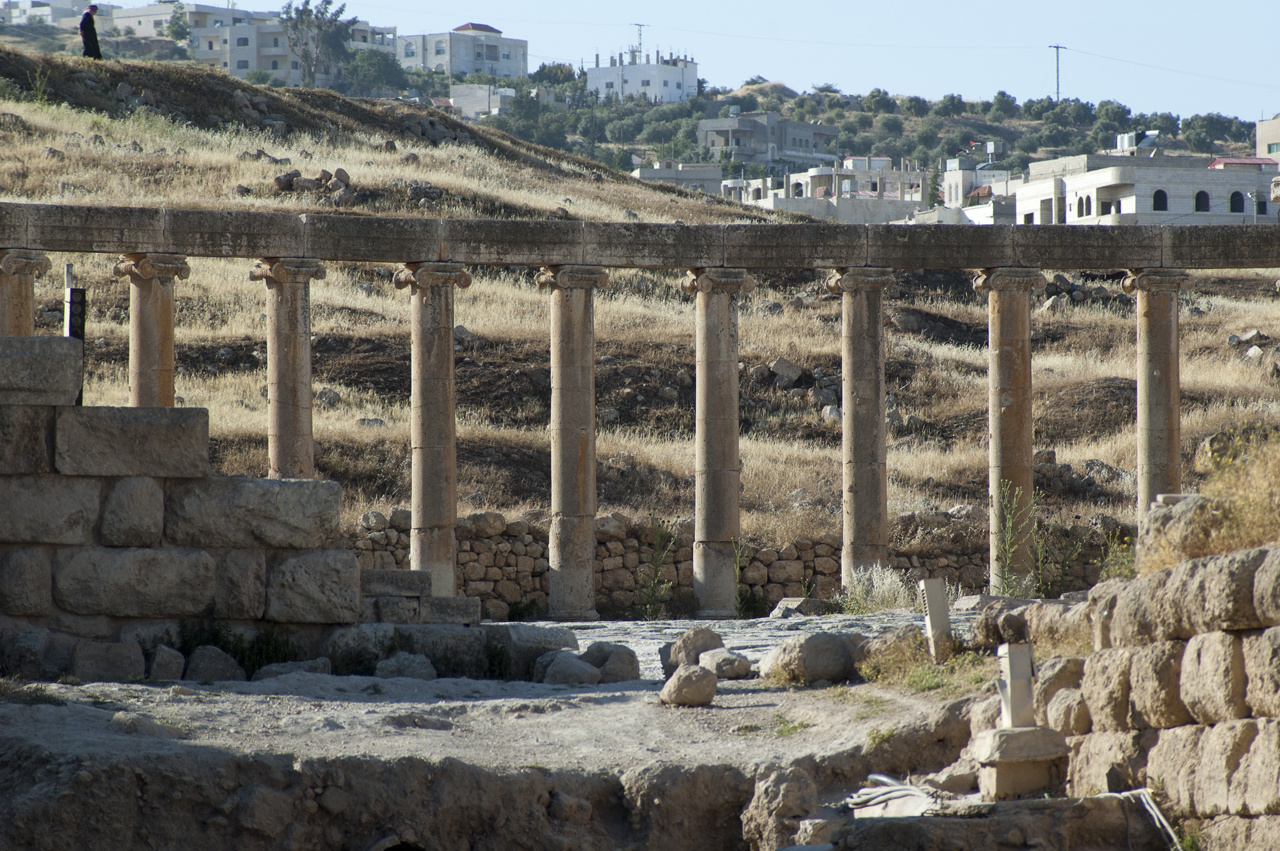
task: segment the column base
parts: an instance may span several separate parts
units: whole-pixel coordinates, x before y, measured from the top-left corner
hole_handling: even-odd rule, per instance
[[[695,616],[698,619],[718,620],[737,619],[738,615],[737,610],[709,609],[698,610]]]

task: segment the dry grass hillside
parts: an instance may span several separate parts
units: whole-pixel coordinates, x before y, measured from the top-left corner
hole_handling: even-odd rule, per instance
[[[763,221],[763,217],[720,201],[638,183],[592,163],[466,126],[412,103],[347,100],[328,92],[260,88],[192,66],[33,58],[0,49],[0,199],[308,211],[344,206],[349,214],[708,222]],[[765,277],[742,307],[744,532],[770,541],[839,531],[839,425],[820,416],[826,390],[839,391],[839,302],[823,293],[815,272]],[[693,310],[672,273],[618,272],[596,302],[600,507],[677,518],[693,513]],[[903,272],[886,308],[890,408],[897,412],[889,454],[891,511],[931,510],[986,500],[986,310],[961,273]],[[318,459],[322,473],[344,483],[346,517],[408,502],[408,299],[391,284],[391,267],[334,264],[312,294]],[[474,286],[457,294],[457,321],[469,331],[458,352],[460,512],[545,508],[549,497],[547,304],[525,269],[476,268]],[[1111,287],[1056,313],[1035,312],[1036,448],[1051,450],[1078,475],[1056,478],[1040,500],[1046,513],[1073,521],[1101,512],[1132,520],[1134,455],[1134,316]],[[249,263],[194,259],[190,279],[177,284],[178,392],[185,404],[209,407],[217,468],[227,473],[266,473],[264,291],[248,279]],[[1250,275],[1197,274],[1183,311],[1183,443],[1187,480],[1194,486],[1203,469],[1196,450],[1203,439],[1244,420],[1280,424],[1280,388],[1268,358],[1250,359],[1227,338],[1253,328],[1280,337],[1274,269]],[[73,262],[79,283],[90,288],[88,404],[123,404],[127,398],[128,285],[111,275],[113,256],[53,256],[54,268]],[[306,177],[341,167],[351,176],[353,196],[340,201],[321,189],[280,191],[273,178],[296,167]],[[39,333],[59,333],[60,276],[37,283]],[[764,365],[781,355],[806,368],[795,388],[777,389]],[[428,118],[437,141],[422,136]]]

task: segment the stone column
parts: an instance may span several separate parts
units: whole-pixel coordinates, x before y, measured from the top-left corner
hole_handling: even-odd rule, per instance
[[[550,575],[549,616],[556,620],[597,620],[594,583],[596,496],[596,460],[593,289],[606,283],[608,274],[602,268],[587,266],[556,266],[544,268],[538,276],[539,286],[551,291],[550,354],[552,394],[549,431],[551,459],[551,522],[549,548]]]
[[[698,618],[733,618],[737,611],[737,577],[735,573],[735,544],[740,535],[739,384],[738,359],[738,313],[736,295],[750,292],[755,282],[743,269],[691,269],[681,284],[686,292],[696,296],[696,325],[695,537],[693,551],[694,589],[699,605]]]
[[[311,353],[309,303],[310,280],[325,277],[325,268],[317,261],[299,258],[268,258],[256,262],[249,279],[266,281],[268,289],[268,335],[267,344],[268,366],[268,432],[269,476],[273,478],[311,478],[314,474],[314,449],[312,425]]]
[[[395,276],[396,287],[411,289],[411,490],[410,570],[427,571],[431,578],[432,597],[454,597],[456,588],[456,536],[457,488],[454,336],[454,287],[467,288],[472,280],[461,264],[431,263],[407,263]]]
[[[34,281],[37,276],[48,272],[51,268],[50,259],[42,252],[16,249],[0,250],[0,337],[15,337],[34,336]]]
[[[888,565],[888,513],[885,426],[885,367],[882,299],[884,288],[895,283],[891,270],[884,269],[844,269],[835,271],[826,281],[829,292],[842,295],[841,353],[843,382],[842,393],[843,518],[842,583],[848,589],[857,573],[877,565]]]
[[[1140,525],[1157,494],[1179,492],[1181,488],[1179,345],[1178,334],[1178,291],[1188,276],[1181,270],[1160,269],[1156,270],[1135,270],[1124,281],[1125,292],[1136,293],[1137,331],[1137,513]]]
[[[1034,567],[1032,544],[1033,521],[1033,431],[1031,390],[1030,291],[1044,287],[1044,280],[1039,270],[1027,268],[999,268],[980,271],[974,279],[975,290],[989,292],[989,412],[990,584],[992,593],[1001,593],[1011,579],[1028,576]]]
[[[130,280],[130,331],[129,366],[130,407],[174,407],[174,319],[173,278],[187,279],[191,272],[184,255],[134,253],[123,255],[113,270],[116,277],[128,276]]]

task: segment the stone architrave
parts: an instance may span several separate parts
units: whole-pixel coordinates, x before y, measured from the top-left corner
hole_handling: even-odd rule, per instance
[[[410,430],[412,494],[409,562],[411,570],[424,571],[431,577],[431,596],[446,597],[455,595],[457,490],[456,434],[456,399],[454,357],[454,287],[468,288],[472,280],[461,264],[431,263],[406,263],[394,278],[397,287],[410,289],[412,342],[411,377],[411,421]]]
[[[974,290],[989,293],[989,411],[990,585],[993,593],[1001,593],[1016,577],[1028,577],[1035,566],[1032,549],[1033,443],[1030,327],[1030,293],[1044,287],[1044,277],[1038,269],[1010,267],[981,270],[974,278]]]
[[[843,586],[850,587],[856,573],[887,564],[889,528],[885,431],[885,372],[883,318],[883,290],[894,283],[892,271],[887,269],[836,269],[825,282],[829,292],[842,296],[841,356],[843,381],[842,386],[843,543],[841,557]]]
[[[1188,276],[1184,270],[1155,269],[1151,270],[1133,270],[1123,283],[1126,292],[1136,293],[1137,336],[1137,514],[1141,525],[1151,504],[1159,493],[1177,493],[1181,490],[1179,345],[1178,334],[1178,293]]]
[[[173,281],[175,277],[185,281],[191,273],[184,255],[133,253],[123,255],[113,268],[114,276],[130,278],[130,330],[129,371],[130,405],[134,407],[174,407],[174,302]]]
[[[0,337],[34,337],[34,281],[37,276],[47,273],[51,268],[51,262],[44,253],[36,251],[8,249],[0,251]]]
[[[314,449],[312,425],[311,350],[309,298],[311,280],[325,278],[325,269],[318,261],[300,258],[267,258],[256,262],[250,273],[250,280],[263,280],[268,286],[267,316],[268,320],[268,435],[269,477],[274,478],[311,478],[314,474]]]
[[[596,457],[593,290],[607,283],[607,271],[595,266],[554,266],[542,268],[537,284],[551,293],[550,358],[552,391],[550,420],[551,482],[551,522],[549,548],[550,575],[549,616],[557,620],[598,620],[594,599],[595,519],[597,507],[595,461]]]
[[[739,384],[738,361],[738,295],[751,292],[755,281],[742,269],[712,268],[690,270],[682,282],[683,290],[696,298],[696,323],[695,529],[693,555],[694,589],[699,605],[699,618],[731,618],[736,616],[735,542],[740,534]]]

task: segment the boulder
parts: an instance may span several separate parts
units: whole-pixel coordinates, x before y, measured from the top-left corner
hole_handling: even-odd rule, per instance
[[[185,680],[201,682],[244,681],[247,677],[244,670],[236,660],[224,651],[212,645],[202,645],[194,650],[189,658],[184,678]]]
[[[1209,724],[1247,717],[1245,670],[1242,639],[1239,635],[1223,632],[1213,632],[1194,636],[1188,641],[1182,660],[1180,684],[1180,696],[1190,714],[1198,723]]]
[[[597,517],[595,523],[595,535],[597,541],[603,543],[613,541],[620,541],[625,540],[628,522],[626,516],[615,512],[614,514]]]
[[[568,651],[557,651],[550,654],[551,658],[540,681],[548,684],[571,685],[591,685],[601,682],[601,670]]]
[[[181,680],[187,661],[181,652],[167,645],[156,645],[150,661],[150,666],[147,676],[147,682],[160,682]]]
[[[700,666],[712,671],[720,679],[745,679],[751,677],[751,664],[748,658],[740,654],[724,648],[717,648],[703,652],[700,656],[698,662]]]
[[[622,644],[613,645],[613,649],[603,665],[599,666],[601,683],[609,683],[626,682],[640,679],[641,673],[638,658],[632,649]]]
[[[717,678],[714,673],[697,665],[681,664],[667,681],[660,692],[659,699],[662,704],[678,706],[705,706],[711,704],[716,693]]]
[[[477,512],[466,516],[471,524],[474,538],[486,538],[501,535],[506,529],[506,521],[503,515],[497,512]]]
[[[811,635],[790,637],[769,651],[760,662],[760,676],[804,684],[820,681],[839,682],[859,677],[855,661],[856,651],[853,636],[834,633],[818,633]]]
[[[375,675],[382,678],[389,678],[402,677],[423,680],[433,680],[437,678],[437,673],[430,659],[423,655],[401,651],[389,658],[378,662],[375,668]]]
[[[742,815],[743,836],[755,850],[772,851],[792,845],[800,829],[801,822],[818,811],[818,792],[816,783],[810,774],[802,768],[793,766],[772,771],[757,780],[753,797]]]
[[[538,659],[550,651],[561,649],[577,650],[579,646],[575,633],[567,627],[547,627],[518,623],[483,624],[485,638],[491,657],[502,658],[506,667],[505,676],[515,679],[533,679],[534,667]],[[592,662],[598,667],[604,663],[604,658],[598,663]]]
[[[702,652],[724,646],[722,637],[713,630],[705,628],[694,628],[681,635],[671,647],[666,658],[662,660],[665,676],[669,677],[680,665],[697,665]]]
[[[1124,647],[1094,652],[1085,661],[1081,690],[1089,710],[1094,730],[1102,732],[1121,731],[1128,729],[1130,693],[1130,668],[1133,651]]]
[[[1065,689],[1079,690],[1083,679],[1085,659],[1077,657],[1054,657],[1046,660],[1037,665],[1034,698],[1037,724],[1045,724],[1047,708],[1058,691]]]
[[[1058,731],[1065,736],[1079,736],[1089,733],[1092,728],[1092,721],[1087,704],[1080,690],[1076,688],[1064,688],[1056,691],[1045,710],[1045,726]]]

